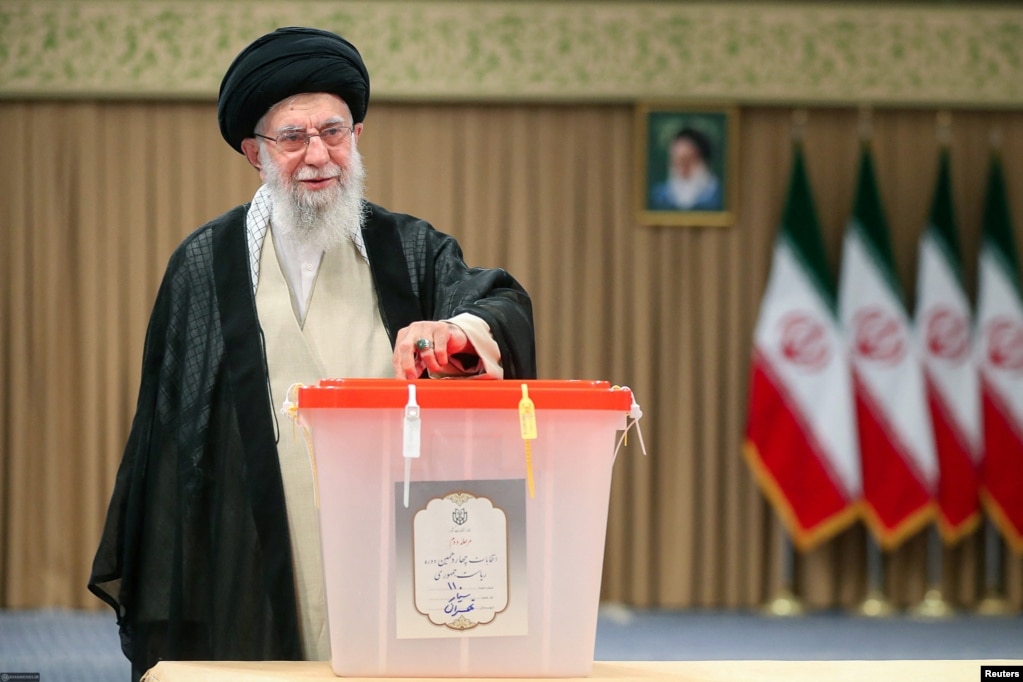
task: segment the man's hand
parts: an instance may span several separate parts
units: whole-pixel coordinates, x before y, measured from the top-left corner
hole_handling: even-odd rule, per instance
[[[414,323],[400,330],[397,335],[392,361],[396,378],[410,380],[418,378],[425,368],[433,375],[444,374],[464,374],[464,368],[451,364],[451,355],[475,352],[465,333],[456,325],[446,322],[423,321]]]

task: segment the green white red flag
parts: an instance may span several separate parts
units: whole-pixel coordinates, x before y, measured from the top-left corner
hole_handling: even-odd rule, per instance
[[[842,264],[839,283],[839,315],[850,344],[862,471],[865,522],[883,549],[892,549],[931,520],[938,475],[931,423],[925,393],[923,366],[895,272],[888,226],[884,216],[868,146],[863,145],[854,206],[844,235]]]
[[[1023,554],[1023,299],[1020,292],[1020,270],[1000,161],[996,154],[992,160],[985,206],[978,274],[977,328],[979,337],[977,346],[982,398],[983,450],[981,493],[985,509],[1011,548]]]
[[[771,268],[755,331],[744,454],[758,482],[799,548],[808,550],[857,520],[860,478],[850,367],[835,307],[835,286],[826,260],[801,148],[796,144],[787,200],[774,244]]]
[[[938,178],[928,222],[920,241],[917,276],[917,301],[914,320],[924,364],[928,404],[932,421],[939,476],[936,498],[939,528],[946,543],[954,543],[976,528],[980,519],[978,470],[981,445],[979,380],[973,349],[973,328],[970,304],[963,284],[962,259],[953,206],[949,152],[945,148],[941,153]]]

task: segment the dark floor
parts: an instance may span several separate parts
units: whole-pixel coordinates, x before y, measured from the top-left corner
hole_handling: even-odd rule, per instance
[[[816,614],[794,618],[766,618],[755,613],[686,611],[682,612],[637,611],[605,605],[598,620],[595,654],[596,660],[704,660],[781,659],[785,660],[860,659],[1023,659],[1023,616],[1003,617],[958,616],[942,620],[920,620],[902,616],[882,619],[855,617],[842,613]],[[0,611],[0,680],[4,672],[39,672],[41,682],[127,682],[130,669],[121,654],[112,612],[38,611]]]

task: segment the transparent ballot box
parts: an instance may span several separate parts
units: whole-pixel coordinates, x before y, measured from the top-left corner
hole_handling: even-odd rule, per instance
[[[624,431],[641,416],[630,390],[595,381],[384,380],[329,380],[297,391],[297,419],[308,430],[319,507],[333,671],[342,676],[446,677],[568,677],[589,675],[592,668],[612,468]]]

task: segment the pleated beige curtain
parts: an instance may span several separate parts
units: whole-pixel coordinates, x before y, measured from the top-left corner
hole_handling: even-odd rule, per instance
[[[770,262],[770,250],[786,189],[791,156],[791,108],[742,109],[739,220],[732,228],[643,227],[635,221],[634,117],[632,107],[585,105],[461,105],[376,103],[362,138],[370,198],[394,210],[416,214],[458,237],[471,264],[506,267],[524,283],[534,297],[540,373],[543,377],[604,379],[632,387],[644,408],[645,458],[632,438],[615,465],[602,598],[641,607],[755,607],[771,596],[781,579],[776,522],[740,457],[751,337]],[[84,587],[133,410],[147,319],[168,255],[185,235],[206,220],[251,197],[259,181],[254,171],[220,139],[212,103],[120,102],[2,102],[3,162],[0,166],[0,321],[0,607],[100,607]],[[917,240],[924,225],[937,168],[936,115],[930,110],[876,110],[872,116],[873,146],[900,278],[909,297],[913,296]],[[991,131],[1000,131],[1018,241],[1023,245],[1023,115],[1016,112],[954,111],[951,120],[954,187],[969,285],[973,287]],[[809,110],[804,144],[829,258],[836,269],[857,166],[860,113],[852,107]],[[867,588],[864,532],[857,526],[795,562],[795,588],[812,607],[852,607]],[[942,586],[952,601],[971,607],[982,594],[985,546],[979,535],[944,553]],[[898,605],[919,601],[928,583],[926,533],[886,558],[885,593]],[[1023,558],[1006,556],[1003,565],[1008,597],[1023,606]]]

